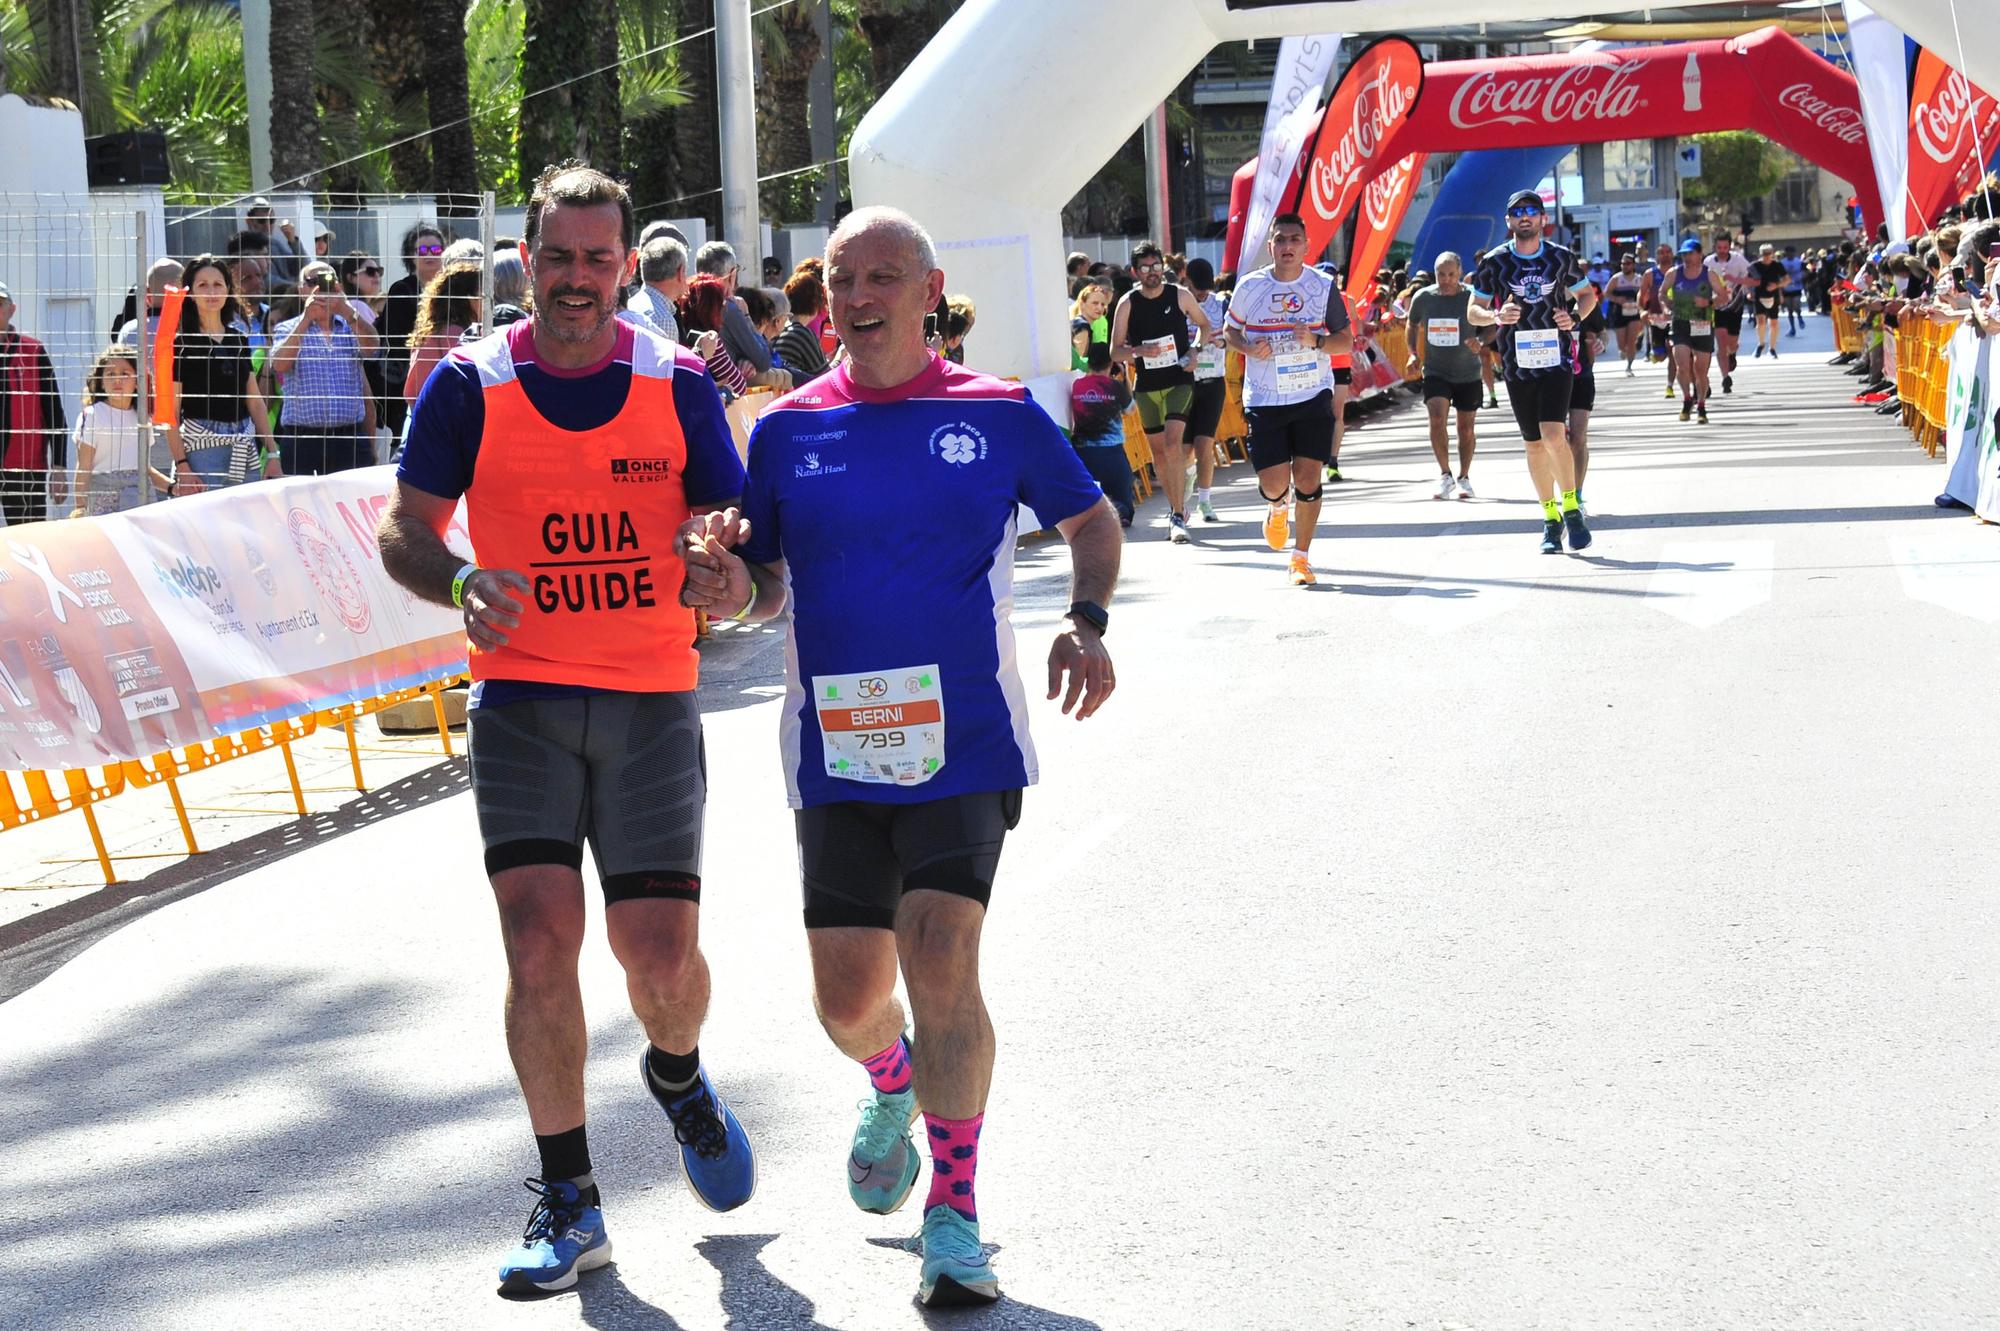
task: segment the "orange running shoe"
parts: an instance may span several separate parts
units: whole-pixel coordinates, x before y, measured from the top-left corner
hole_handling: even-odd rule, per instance
[[[1296,586],[1310,586],[1316,584],[1316,577],[1305,552],[1294,550],[1291,555],[1289,563],[1289,574],[1291,583]]]
[[[1283,504],[1270,504],[1263,526],[1265,539],[1272,551],[1284,551],[1289,539],[1289,522],[1287,506]]]

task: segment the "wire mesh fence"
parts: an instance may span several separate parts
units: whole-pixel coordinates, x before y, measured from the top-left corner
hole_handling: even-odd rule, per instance
[[[522,211],[496,212],[491,196],[362,196],[326,208],[307,195],[165,203],[157,188],[66,194],[0,193],[0,314],[0,517],[8,525],[119,509],[264,477],[334,471],[383,461],[428,370],[469,330],[491,327],[527,305],[515,244],[522,233]]]

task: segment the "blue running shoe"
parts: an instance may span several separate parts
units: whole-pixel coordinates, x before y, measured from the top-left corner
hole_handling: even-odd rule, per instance
[[[919,1296],[921,1304],[928,1307],[958,1307],[990,1304],[999,1298],[998,1282],[981,1244],[977,1222],[969,1220],[948,1205],[934,1206],[925,1213],[921,1234],[923,1264]]]
[[[1559,521],[1545,521],[1540,548],[1542,554],[1557,554],[1562,552],[1563,546],[1564,524]]]
[[[510,1252],[499,1268],[500,1294],[518,1296],[560,1291],[574,1286],[580,1273],[603,1266],[612,1260],[612,1249],[599,1206],[584,1204],[575,1183],[529,1178],[524,1185],[539,1197],[524,1231],[522,1245]]]
[[[748,1135],[725,1101],[715,1092],[705,1068],[698,1070],[696,1083],[683,1093],[669,1094],[657,1088],[647,1066],[646,1054],[641,1053],[641,1080],[672,1121],[675,1136],[680,1145],[684,1175],[689,1189],[706,1208],[721,1213],[740,1207],[752,1197],[756,1184],[756,1165]]]
[[[898,1210],[910,1194],[920,1171],[919,1155],[914,1146],[910,1127],[920,1111],[914,1089],[895,1094],[876,1092],[860,1103],[861,1115],[854,1134],[848,1168],[850,1197],[865,1212],[886,1215]]]
[[[1580,509],[1568,511],[1564,516],[1564,521],[1570,550],[1579,552],[1592,545],[1593,537],[1587,525],[1584,515]]]

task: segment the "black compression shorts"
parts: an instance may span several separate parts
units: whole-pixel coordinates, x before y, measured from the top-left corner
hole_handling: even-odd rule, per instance
[[[960,795],[914,804],[845,801],[800,809],[795,817],[804,896],[804,920],[807,928],[854,927],[892,929],[903,894],[915,890],[937,890],[988,903],[1006,833],[1018,824],[1024,792],[1016,789]]]
[[[1714,323],[1719,332],[1735,335],[1740,335],[1744,315],[1745,303],[1739,303],[1733,306],[1720,309],[1716,313]]]
[[[1545,423],[1567,423],[1575,377],[1566,369],[1532,378],[1507,378],[1506,383],[1509,399],[1524,441],[1538,441],[1541,437],[1541,426]]]

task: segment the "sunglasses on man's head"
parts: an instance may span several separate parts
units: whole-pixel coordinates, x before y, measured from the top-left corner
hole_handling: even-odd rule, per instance
[[[416,253],[421,256],[440,256],[444,251],[445,246],[440,243],[424,243],[416,246]]]
[[[1509,209],[1507,215],[1511,218],[1521,218],[1542,215],[1544,210],[1540,207],[1528,205],[1521,205]]]

